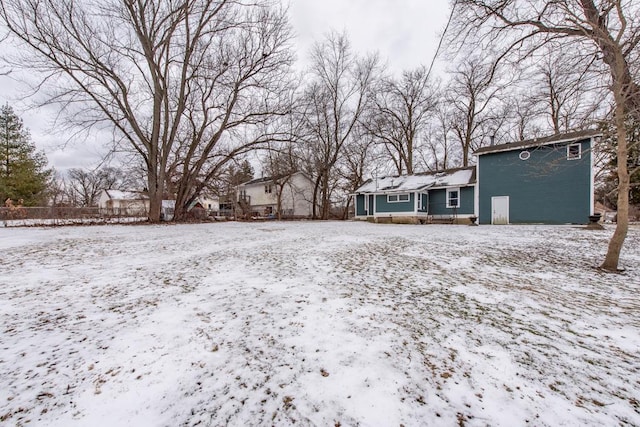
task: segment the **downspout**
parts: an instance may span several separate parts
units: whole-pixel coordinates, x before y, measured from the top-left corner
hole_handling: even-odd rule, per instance
[[[474,185],[474,215],[477,219],[477,224],[481,223],[479,215],[480,187],[480,172],[479,174],[480,155],[478,155],[476,165],[476,182]]]
[[[593,153],[594,141],[594,137],[591,137],[589,140],[590,149],[589,147],[590,165],[590,202],[589,215],[592,216],[594,215],[595,192],[594,173],[594,158]]]

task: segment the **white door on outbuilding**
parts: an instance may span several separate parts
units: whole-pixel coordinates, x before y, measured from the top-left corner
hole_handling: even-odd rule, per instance
[[[504,225],[509,224],[509,196],[492,196],[491,201],[492,216],[491,223],[495,225]]]

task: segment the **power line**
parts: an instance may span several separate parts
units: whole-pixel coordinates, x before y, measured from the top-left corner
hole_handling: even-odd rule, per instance
[[[428,80],[436,59],[438,55],[444,40],[444,38],[452,21],[456,5],[458,0],[454,0],[448,20],[444,30],[441,36],[435,53],[432,59],[426,78]]]

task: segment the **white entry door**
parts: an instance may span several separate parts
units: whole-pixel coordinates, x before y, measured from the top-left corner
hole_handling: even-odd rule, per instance
[[[491,223],[495,225],[504,225],[509,224],[509,196],[495,196],[491,198],[492,218]]]

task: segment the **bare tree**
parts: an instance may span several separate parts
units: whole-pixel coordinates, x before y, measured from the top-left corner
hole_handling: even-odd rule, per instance
[[[371,100],[371,88],[378,71],[378,56],[361,58],[353,54],[346,35],[332,32],[321,42],[315,45],[312,52],[312,64],[310,72],[311,82],[304,92],[303,99],[304,108],[303,121],[305,130],[306,156],[307,162],[312,164],[313,176],[315,181],[313,211],[313,218],[328,219],[336,186],[339,181],[336,172],[336,166],[345,146],[355,135],[354,130]],[[316,211],[320,205],[320,212]]]
[[[460,160],[456,156],[452,134],[451,121],[451,112],[449,107],[441,95],[435,111],[429,123],[425,138],[426,149],[421,154],[421,161],[427,170],[435,172],[445,170]]]
[[[347,196],[342,218],[347,220],[352,200],[348,195],[353,193],[364,183],[366,174],[371,173],[372,164],[376,157],[375,146],[375,138],[362,126],[358,126],[352,142],[345,147],[344,154],[341,159],[339,171],[343,185],[343,189]]]
[[[628,231],[629,197],[628,144],[625,124],[629,116],[640,117],[640,86],[637,80],[640,36],[640,5],[630,0],[579,0],[565,1],[537,0],[524,3],[513,0],[458,0],[456,4],[461,13],[456,14],[462,38],[477,37],[488,39],[497,48],[503,48],[501,58],[511,57],[517,60],[533,56],[543,47],[553,42],[565,46],[570,44],[584,55],[590,55],[596,64],[608,68],[601,78],[609,84],[615,107],[614,121],[617,132],[618,218],[616,229],[609,243],[607,254],[601,266],[604,270],[617,271],[620,254]]]
[[[282,203],[285,188],[294,174],[300,171],[299,162],[294,145],[295,141],[291,141],[275,145],[271,145],[267,151],[264,158],[264,170],[268,177],[270,176],[275,186],[276,200],[276,215],[278,219],[282,219],[283,214]]]
[[[82,127],[106,124],[115,128],[126,147],[133,149],[144,160],[150,201],[149,220],[158,222],[168,167],[174,166],[178,202],[176,216],[180,217],[181,210],[231,158],[260,143],[264,139],[254,134],[248,141],[242,138],[252,134],[250,127],[268,120],[269,115],[280,107],[276,88],[291,61],[286,13],[275,6],[275,0],[258,0],[248,3],[237,0],[189,0],[180,2],[119,0],[61,0],[57,1],[19,0],[0,0],[0,15],[14,37],[20,40],[31,55],[22,58],[21,65],[44,72],[46,81],[55,81],[56,90],[48,100],[59,102]]]
[[[536,102],[546,107],[541,112],[546,119],[555,134],[586,127],[593,123],[594,115],[602,99],[594,81],[595,74],[591,72],[592,58],[584,57],[577,52],[571,56],[567,55],[569,47],[562,49],[554,44],[547,45],[547,52],[538,64],[534,71],[534,83],[538,91],[534,92],[532,99]]]
[[[494,111],[499,100],[498,96],[500,87],[494,84],[495,75],[490,64],[484,62],[477,57],[469,57],[462,61],[454,72],[448,90],[447,103],[451,109],[451,119],[450,126],[453,132],[453,138],[460,147],[462,166],[467,167],[473,151],[487,143],[486,133],[495,134],[496,124],[492,123],[498,117],[504,117]]]
[[[381,81],[375,92],[374,105],[368,118],[365,122],[366,127],[376,140],[385,145],[396,168],[398,174],[413,174],[415,163],[414,157],[419,149],[423,131],[428,121],[429,115],[434,109],[436,103],[433,89],[429,85],[427,68],[421,67],[414,70],[403,72],[400,78],[389,77]]]
[[[512,95],[507,102],[507,108],[509,111],[509,119],[510,128],[507,139],[514,141],[520,141],[539,136],[542,132],[539,122],[543,109],[535,98],[532,97],[529,90],[511,90]],[[526,81],[527,86],[532,82]]]
[[[0,76],[6,76],[10,74],[11,74],[11,69],[6,69],[4,64],[0,66]],[[9,34],[5,33],[1,33],[3,34],[0,34],[0,45],[4,45],[6,41],[9,37]]]
[[[119,169],[111,167],[105,167],[94,171],[75,168],[68,171],[63,188],[64,195],[66,199],[71,205],[79,207],[92,207],[98,205],[98,199],[101,191],[113,189],[122,190],[128,189],[128,182],[124,173]]]

